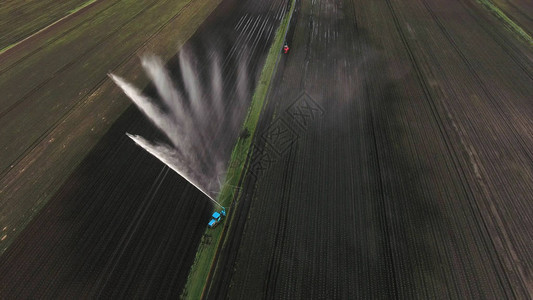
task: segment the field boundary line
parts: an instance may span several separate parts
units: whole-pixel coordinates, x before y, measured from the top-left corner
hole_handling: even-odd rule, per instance
[[[89,0],[80,6],[76,8],[69,11],[68,14],[50,24],[34,33],[27,37],[15,43],[0,49],[0,56],[8,51],[13,49],[18,46],[30,39],[38,35],[54,26],[63,21],[71,17],[77,16],[94,5],[98,2],[101,2],[101,0]]]

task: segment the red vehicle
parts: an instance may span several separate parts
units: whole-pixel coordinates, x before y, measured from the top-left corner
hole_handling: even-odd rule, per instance
[[[287,43],[285,43],[283,47],[283,51],[286,55],[287,54],[290,48],[289,47]]]

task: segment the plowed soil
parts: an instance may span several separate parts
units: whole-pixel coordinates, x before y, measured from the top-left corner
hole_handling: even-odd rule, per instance
[[[530,299],[533,295],[533,241],[533,197],[533,85],[531,51],[498,19],[476,1],[318,0],[299,1],[289,55],[283,56],[254,145],[256,153],[250,160],[251,172],[245,181],[235,220],[219,258],[217,271],[210,285],[209,298],[253,299],[270,298],[297,299],[374,299],[378,298],[425,299],[445,298],[464,299]]]

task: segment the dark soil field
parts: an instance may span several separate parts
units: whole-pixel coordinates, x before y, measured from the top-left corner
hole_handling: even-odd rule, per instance
[[[531,13],[533,9],[533,2],[526,0],[495,0],[492,2],[507,15],[511,20],[517,24],[527,33],[531,36],[533,33],[533,17]]]
[[[319,1],[299,1],[293,34],[289,34],[291,49],[283,58],[254,142],[254,153],[250,158],[250,167],[230,232],[219,256],[217,270],[209,286],[208,298],[254,299],[269,298],[298,299],[369,299],[382,298],[421,299],[449,298],[458,299],[530,299],[533,295],[533,218],[532,196],[533,192],[533,84],[531,50],[482,5],[475,1],[403,1],[395,0],[365,1]]]

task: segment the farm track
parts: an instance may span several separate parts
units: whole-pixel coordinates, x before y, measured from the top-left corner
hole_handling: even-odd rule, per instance
[[[136,108],[130,107],[116,122],[14,242],[0,258],[0,284],[3,288],[2,295],[11,298],[72,298],[87,297],[120,298],[143,297],[174,298],[179,297],[213,206],[188,183],[138,147],[123,134],[129,132],[155,139],[162,138]],[[238,73],[244,65],[246,75],[257,79],[266,52],[285,9],[284,1],[242,2],[229,0],[221,3],[185,46],[194,53],[193,59],[206,62],[218,57],[221,62],[221,71],[225,77],[222,88],[223,98],[228,100],[226,109],[240,109],[246,114],[246,106],[235,108],[230,103],[235,97]],[[183,88],[178,55],[169,60],[167,66],[176,80],[177,86]],[[208,83],[209,64],[205,63],[198,70],[201,80]],[[228,158],[234,143],[230,134],[238,135],[240,133],[220,133],[227,137],[227,143],[218,147],[228,147]],[[154,87],[149,85],[144,92],[155,97]],[[256,82],[250,81],[246,91],[251,95]],[[12,204],[6,203],[1,209],[5,213]],[[207,84],[204,88],[212,88]]]
[[[283,58],[258,129],[256,141],[257,160],[267,166],[260,174],[247,174],[234,218],[235,222],[220,252],[217,271],[211,280],[208,298],[287,298],[329,298],[352,299],[395,298],[528,299],[533,295],[531,277],[532,221],[531,196],[533,191],[531,98],[533,86],[531,52],[502,24],[475,1],[411,1],[387,0],[370,2],[352,1],[298,1],[298,16],[291,42],[291,53]],[[307,111],[305,126],[300,126],[291,111],[301,94],[306,92],[323,111],[323,115]],[[278,140],[267,133],[280,124],[284,124],[285,139],[294,141],[291,148],[280,154]]]

